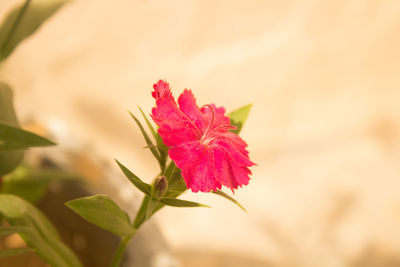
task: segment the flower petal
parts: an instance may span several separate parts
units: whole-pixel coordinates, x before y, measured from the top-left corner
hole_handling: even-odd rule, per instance
[[[194,192],[210,192],[210,190],[216,190],[221,188],[221,184],[215,179],[214,172],[214,160],[212,150],[208,148],[199,142],[188,142],[175,147],[174,147],[169,150],[169,156],[182,171],[182,176],[185,180],[186,186]]]
[[[169,147],[181,144],[183,142],[193,141],[198,139],[201,134],[197,127],[178,107],[172,95],[167,83],[160,81],[154,85],[154,90],[153,95],[156,99],[156,107],[152,109],[152,113],[151,116],[154,121],[159,127],[158,131],[164,142]]]
[[[183,93],[179,96],[178,101],[180,109],[192,120],[199,129],[203,132],[205,131],[207,127],[207,123],[206,119],[203,114],[197,106],[195,98],[190,90],[185,89]]]
[[[229,156],[230,154],[231,159],[237,164],[244,167],[249,167],[255,165],[254,163],[249,160],[248,153],[242,145],[240,141],[242,139],[238,136],[233,134],[234,135],[229,138],[218,138],[213,144],[224,150]]]
[[[249,169],[245,167],[239,165],[230,158],[226,151],[217,147],[213,147],[214,160],[214,172],[216,180],[220,182],[223,185],[229,187],[232,191],[238,188],[238,186],[247,185],[250,179],[249,176],[251,173]]]
[[[172,97],[171,91],[170,91],[169,87],[169,83],[165,82],[167,81],[160,80],[155,84],[153,86],[154,90],[152,93],[152,95],[156,100],[161,97],[165,95],[166,94]]]

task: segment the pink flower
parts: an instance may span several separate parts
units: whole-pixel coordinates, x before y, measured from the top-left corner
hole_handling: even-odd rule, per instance
[[[178,98],[179,108],[169,88],[169,84],[161,80],[153,86],[152,96],[156,99],[156,106],[152,110],[152,118],[159,127],[158,132],[169,149],[168,153],[170,157],[180,169],[187,187],[194,192],[209,192],[213,190],[221,189],[221,185],[231,188],[232,191],[240,186],[248,184],[251,171],[247,168],[255,164],[249,160],[247,145],[240,137],[229,130],[233,128],[228,117],[224,115],[225,111],[224,107],[216,107],[213,103],[199,108],[191,91],[186,89]]]

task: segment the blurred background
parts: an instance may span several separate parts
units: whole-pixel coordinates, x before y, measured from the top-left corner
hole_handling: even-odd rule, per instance
[[[71,139],[79,139],[111,164],[115,157],[148,182],[158,173],[150,152],[141,148],[146,145],[126,110],[137,113],[138,104],[149,114],[154,102],[151,96],[152,85],[161,78],[169,82],[176,97],[185,88],[192,88],[199,105],[213,103],[231,110],[252,102],[253,108],[241,135],[249,145],[250,156],[258,165],[252,169],[253,175],[249,185],[235,192],[235,198],[247,208],[247,215],[226,200],[206,194],[185,193],[184,198],[212,205],[213,209],[164,209],[153,218],[181,266],[270,266],[385,267],[400,266],[400,90],[400,2],[371,0],[305,1],[178,1],[142,0],[138,1],[74,0],[66,5],[15,51],[0,71],[14,89],[16,109],[22,119],[39,119],[67,132],[58,142],[60,147],[68,146]],[[0,0],[0,18],[19,1]]]

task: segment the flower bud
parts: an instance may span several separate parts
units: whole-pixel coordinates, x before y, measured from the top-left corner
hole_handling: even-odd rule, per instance
[[[158,200],[162,198],[166,193],[168,190],[168,181],[166,177],[164,176],[159,176],[154,180],[152,188],[152,196]]]

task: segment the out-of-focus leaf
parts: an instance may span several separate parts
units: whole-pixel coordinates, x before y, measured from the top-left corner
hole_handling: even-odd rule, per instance
[[[130,180],[133,185],[145,194],[149,196],[151,196],[151,185],[148,184],[142,181],[139,177],[134,174],[117,160],[115,160],[127,178]]]
[[[30,248],[16,248],[14,249],[8,249],[0,250],[0,258],[14,256],[31,252],[34,252],[34,250]]]
[[[21,233],[28,232],[31,230],[27,227],[15,226],[3,226],[1,227],[0,228],[0,237],[16,233]]]
[[[72,209],[72,210],[91,223],[101,228],[111,232],[119,236],[124,237],[132,235],[136,230],[130,225],[130,219],[127,213],[121,209],[118,205],[107,196],[103,195],[96,195],[94,196],[86,197],[73,200],[66,203],[66,206]]]
[[[0,145],[0,151],[23,149],[31,147],[48,146],[52,146],[56,144],[43,137],[37,135],[33,133],[1,123],[0,124],[0,139],[2,142]]]
[[[57,10],[68,1],[62,0],[26,0],[25,2],[17,6],[7,14],[0,27],[0,61],[6,59],[19,44],[26,38],[35,32],[41,25],[41,24],[57,11]]]
[[[41,199],[44,195],[46,193],[48,184],[55,181],[81,181],[80,177],[64,171],[48,169],[40,169],[36,170],[27,166],[21,165],[15,171],[8,175],[4,176],[0,188],[0,193],[11,194],[16,195],[32,203],[35,203]]]
[[[13,104],[13,94],[12,90],[7,84],[0,81],[0,122],[12,126],[16,127],[19,125]]]
[[[245,208],[237,201],[233,198],[225,193],[219,190],[215,191],[213,191],[211,192],[225,198],[226,199],[234,203],[235,204],[245,212],[247,212]]]
[[[12,226],[24,227],[29,228],[29,232],[20,232],[19,234],[24,240],[28,246],[34,249],[36,253],[52,266],[63,267],[80,267],[82,266],[78,259],[69,248],[63,244],[56,230],[41,212],[28,202],[14,195],[0,194],[0,216],[2,217]]]
[[[206,207],[210,208],[210,206],[203,204],[190,201],[183,200],[179,199],[171,198],[164,198],[160,200],[160,202],[166,205],[176,207]]]
[[[238,127],[236,129],[232,130],[235,134],[239,134],[248,116],[252,106],[252,104],[248,104],[248,105],[242,107],[236,110],[229,113],[228,115],[229,119],[230,117],[231,125]]]
[[[19,127],[18,121],[14,110],[13,103],[13,93],[11,88],[6,84],[0,81],[0,122],[10,126]],[[19,165],[23,158],[24,154],[24,150],[16,150],[12,151],[0,151],[0,177],[11,172]],[[0,140],[0,146],[5,144],[5,141]]]

